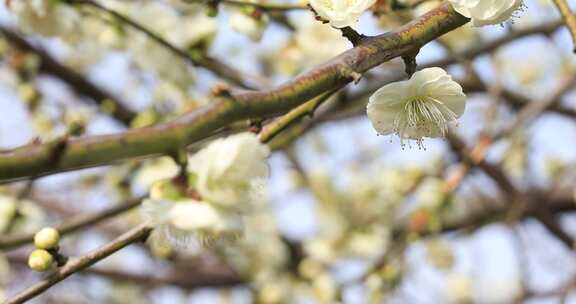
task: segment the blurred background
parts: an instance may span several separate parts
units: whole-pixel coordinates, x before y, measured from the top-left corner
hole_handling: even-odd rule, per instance
[[[308,117],[276,136],[270,161],[271,175],[262,206],[246,224],[243,238],[220,247],[191,250],[158,248],[144,243],[127,247],[91,268],[67,278],[30,302],[35,303],[565,303],[576,303],[575,216],[576,125],[575,62],[572,41],[551,0],[526,0],[513,19],[503,25],[476,28],[466,25],[424,46],[417,57],[418,64],[445,67],[467,92],[466,112],[446,139],[425,139],[423,147],[391,136],[377,136],[364,112],[368,96],[385,83],[405,78],[403,61],[395,59],[369,71],[357,85],[350,85],[322,105],[312,117]],[[48,142],[66,136],[103,135],[165,122],[211,102],[212,87],[225,83],[234,87],[257,88],[278,85],[352,47],[336,30],[315,20],[305,3],[268,0],[203,2],[186,0],[106,0],[82,1],[4,0],[0,12],[0,150],[8,150],[37,141]],[[82,255],[103,245],[142,221],[137,202],[154,182],[173,176],[177,166],[167,157],[123,161],[110,165],[0,185],[0,299],[8,298],[47,275],[32,272],[25,263],[32,246],[25,239],[44,226],[59,226],[96,214],[111,213],[62,237],[61,251],[68,256]],[[394,29],[437,6],[441,1],[403,1],[381,0],[361,18],[357,31],[373,36]],[[247,122],[232,125],[211,138],[250,128]],[[40,17],[28,6],[45,7]],[[189,147],[192,152],[209,141],[204,141]]]

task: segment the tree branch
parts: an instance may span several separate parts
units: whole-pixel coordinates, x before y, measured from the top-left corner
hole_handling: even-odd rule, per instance
[[[218,76],[244,88],[253,88],[262,86],[264,84],[264,80],[254,77],[249,78],[255,83],[253,84],[246,83],[245,79],[246,77],[241,72],[214,59],[208,56],[204,55],[198,58],[192,56],[187,52],[177,47],[162,37],[154,33],[149,29],[128,17],[112,9],[108,8],[101,4],[91,0],[70,0],[70,2],[78,4],[88,5],[104,12],[112,16],[127,25],[144,34],[154,41],[184,60],[194,65],[203,67]]]
[[[337,90],[333,90],[333,91],[325,93],[295,108],[288,113],[269,124],[260,132],[259,137],[262,142],[266,143],[273,139],[275,136],[290,126],[299,121],[306,116],[312,116],[317,108],[334,94]]]
[[[144,287],[158,287],[164,285],[170,285],[175,286],[189,290],[206,287],[226,287],[242,285],[248,283],[232,271],[218,271],[206,270],[189,272],[188,269],[174,268],[177,270],[165,275],[146,275],[116,270],[97,268],[89,268],[77,274],[88,275],[94,275],[115,281],[120,281],[135,284]],[[8,260],[13,263],[27,265],[27,258],[22,256],[7,256]]]
[[[105,210],[92,214],[75,216],[71,219],[55,227],[62,236],[79,230],[115,216],[132,209],[140,204],[142,198],[136,198],[126,202]],[[24,245],[33,241],[35,233],[30,233],[26,234],[23,234],[0,236],[0,250],[6,250],[12,249]]]
[[[245,1],[235,0],[217,0],[217,2],[233,6],[238,6],[242,7],[247,6],[255,7],[264,11],[272,12],[276,12],[292,10],[307,10],[308,6],[302,4],[294,3],[265,3]],[[197,0],[184,0],[185,2],[194,3],[200,3],[203,1]]]
[[[96,104],[101,105],[106,101],[114,103],[114,110],[111,114],[113,117],[125,125],[129,125],[129,123],[137,115],[115,96],[101,88],[97,86],[75,71],[65,66],[60,63],[45,51],[33,45],[17,33],[1,24],[0,27],[0,32],[6,39],[19,48],[27,52],[35,54],[40,60],[39,72],[55,76],[70,85],[73,90],[80,94],[91,98]]]
[[[31,144],[8,152],[0,153],[0,182],[6,182],[34,176],[39,176],[77,169],[102,165],[129,158],[142,157],[169,153],[206,137],[216,130],[239,120],[248,119],[260,119],[283,113],[325,92],[344,85],[356,79],[357,76],[382,63],[411,51],[444,34],[468,22],[470,20],[456,13],[449,4],[444,4],[397,30],[375,37],[368,42],[347,51],[327,63],[309,71],[277,88],[254,91],[235,90],[223,96],[217,96],[212,103],[167,123],[145,128],[131,130],[118,134],[70,139],[58,162],[51,162],[52,147],[48,144]]]
[[[554,0],[554,2],[564,21],[571,35],[573,42],[573,52],[576,53],[576,17],[572,12],[566,0]]]
[[[16,304],[23,303],[37,296],[56,284],[69,276],[86,268],[111,255],[121,249],[133,243],[145,240],[152,228],[145,225],[141,225],[122,235],[116,239],[91,253],[84,256],[74,258],[70,258],[68,262],[54,273],[45,279],[15,295],[15,296],[7,300],[4,304]]]

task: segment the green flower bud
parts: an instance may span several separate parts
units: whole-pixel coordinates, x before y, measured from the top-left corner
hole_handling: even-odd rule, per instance
[[[58,245],[60,237],[59,232],[55,229],[51,227],[45,227],[35,234],[34,239],[34,243],[37,249],[49,249],[56,248]]]
[[[54,258],[52,256],[48,251],[41,249],[35,249],[30,255],[28,261],[28,265],[31,269],[35,271],[42,272],[50,269],[54,262]]]

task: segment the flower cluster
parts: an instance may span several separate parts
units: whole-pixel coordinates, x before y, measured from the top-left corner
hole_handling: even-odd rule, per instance
[[[268,176],[267,158],[270,152],[267,146],[260,143],[254,133],[242,133],[216,140],[189,158],[189,182],[183,182],[179,179],[158,181],[151,188],[149,198],[143,202],[143,216],[150,225],[156,228],[149,239],[153,248],[160,249],[171,245],[200,248],[222,240],[236,239],[243,229],[243,215],[252,208],[264,179]]]
[[[56,265],[55,260],[59,258],[58,249],[60,238],[59,231],[51,227],[45,227],[36,233],[34,237],[34,244],[36,248],[29,256],[28,264],[31,269],[39,272],[46,271],[53,268]]]

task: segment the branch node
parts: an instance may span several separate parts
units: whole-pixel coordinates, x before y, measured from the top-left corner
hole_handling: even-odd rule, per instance
[[[355,47],[359,45],[369,37],[359,33],[351,27],[348,26],[346,27],[338,29],[341,31],[343,37],[347,38],[352,44]]]
[[[188,158],[186,150],[180,147],[176,149],[169,153],[170,156],[179,167],[179,172],[177,176],[176,176],[174,180],[185,189],[188,187],[188,175],[187,171],[188,163]]]
[[[215,97],[232,97],[231,91],[230,87],[226,84],[215,84],[211,89],[211,94]]]
[[[260,119],[256,120],[251,120],[250,123],[249,132],[255,133],[256,134],[260,133],[262,131],[262,127],[263,119]]]
[[[56,263],[57,267],[61,267],[65,265],[68,261],[69,259],[67,256],[63,255],[59,252],[60,247],[58,245],[58,247],[50,249],[47,250],[54,259],[54,260]]]
[[[354,82],[354,84],[358,84],[360,81],[363,75],[360,73],[355,71],[348,67],[344,67],[346,68],[343,68],[342,74],[348,79]]]
[[[57,165],[63,157],[66,149],[68,145],[68,140],[70,136],[70,135],[67,134],[49,144],[51,145],[50,153],[50,164],[51,162],[54,166],[58,166]]]
[[[417,48],[417,49],[402,56],[405,66],[405,70],[406,74],[410,77],[416,72],[417,66],[416,57],[419,52],[420,48]]]

